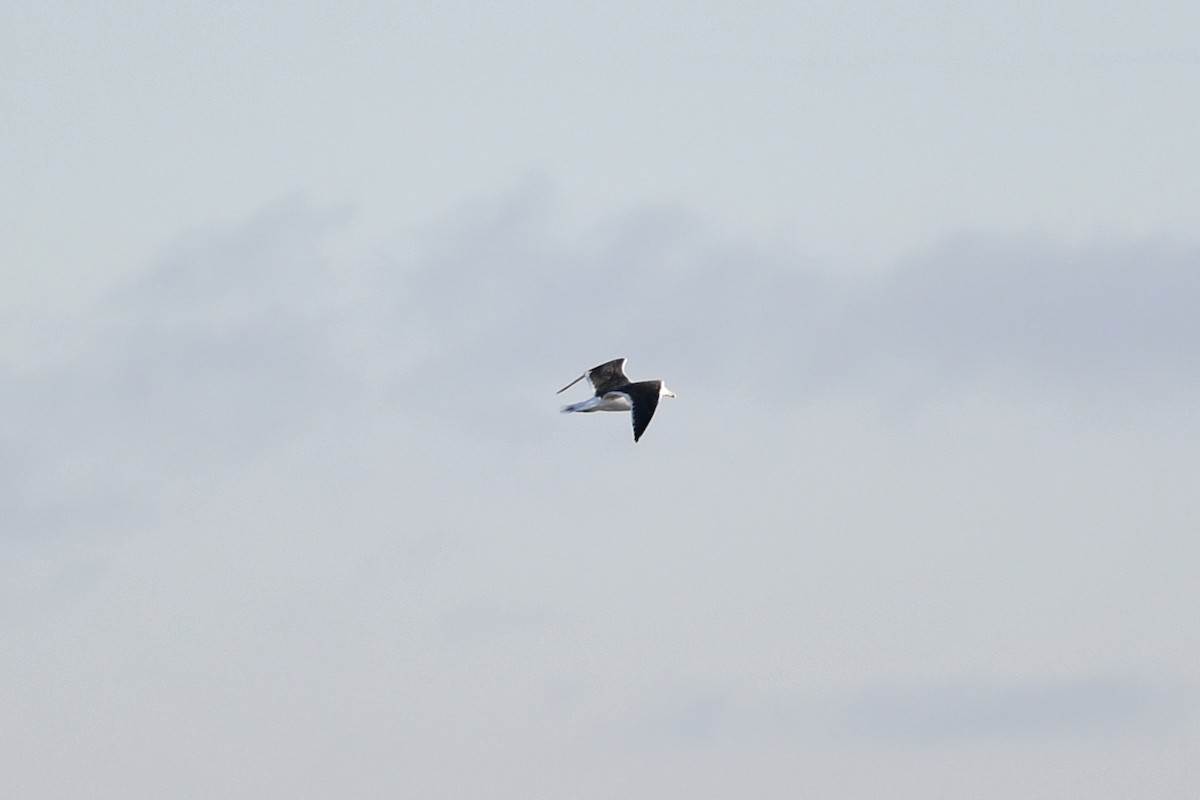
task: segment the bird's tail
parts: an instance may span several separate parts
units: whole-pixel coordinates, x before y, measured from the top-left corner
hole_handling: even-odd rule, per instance
[[[602,403],[602,398],[596,397],[592,397],[574,404],[561,407],[562,413],[579,412],[588,412],[593,410]]]

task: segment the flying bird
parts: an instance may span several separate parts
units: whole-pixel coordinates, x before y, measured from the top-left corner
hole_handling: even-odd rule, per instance
[[[654,414],[661,397],[677,397],[661,380],[631,382],[624,373],[625,358],[619,358],[600,365],[591,369],[556,393],[560,394],[586,377],[594,389],[594,396],[584,401],[563,407],[561,412],[631,411],[634,439],[636,443],[644,433]]]

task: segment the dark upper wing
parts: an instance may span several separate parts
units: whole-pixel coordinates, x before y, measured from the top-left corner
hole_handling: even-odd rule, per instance
[[[632,405],[632,419],[635,443],[637,442],[648,426],[656,410],[660,397],[660,381],[654,380],[629,384],[621,390],[630,397]]]
[[[587,372],[587,377],[593,386],[596,396],[602,396],[608,391],[624,385],[629,382],[623,370],[626,358],[619,358],[593,368]]]
[[[620,358],[595,367],[580,376],[556,393],[561,393],[586,377],[594,388],[596,396],[601,396],[610,390],[628,383],[628,379],[623,370],[626,359]]]

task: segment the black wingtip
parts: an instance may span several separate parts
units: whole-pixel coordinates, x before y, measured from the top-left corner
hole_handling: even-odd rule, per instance
[[[577,383],[582,380],[586,377],[586,373],[585,373],[574,380],[566,386],[556,392],[556,394],[560,394],[573,386]]]

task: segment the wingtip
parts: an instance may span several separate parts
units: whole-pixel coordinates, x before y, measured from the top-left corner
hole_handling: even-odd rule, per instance
[[[560,394],[573,386],[581,380],[582,380],[586,377],[586,373],[573,380],[573,381],[566,386],[556,392],[556,394]]]

